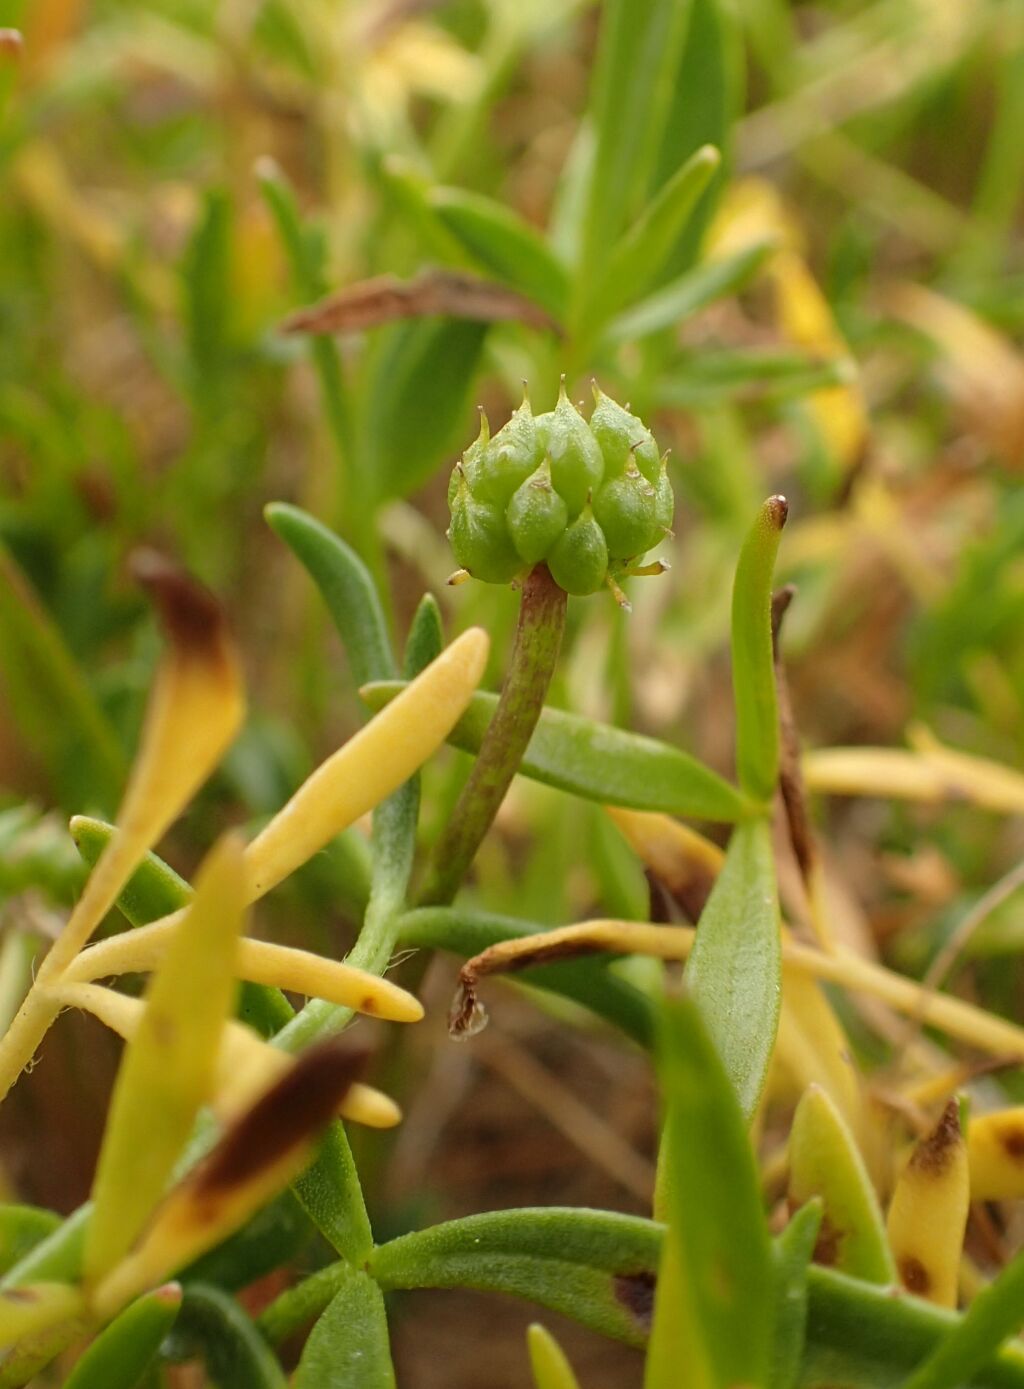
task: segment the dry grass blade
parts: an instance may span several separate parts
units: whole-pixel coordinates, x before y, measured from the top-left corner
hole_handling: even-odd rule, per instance
[[[483,322],[518,321],[540,330],[559,331],[557,323],[543,310],[521,294],[496,283],[453,270],[429,270],[406,282],[388,274],[355,284],[289,316],[281,325],[282,332],[312,334],[356,333],[403,319],[436,316],[466,319]]]

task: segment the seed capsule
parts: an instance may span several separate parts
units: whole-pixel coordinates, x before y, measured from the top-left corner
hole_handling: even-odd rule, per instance
[[[459,564],[475,577],[489,583],[508,583],[523,567],[509,537],[501,509],[475,499],[464,478],[457,491],[448,534],[453,552]]]
[[[608,548],[601,528],[595,519],[588,502],[579,516],[564,532],[551,551],[548,560],[549,569],[557,584],[569,594],[583,596],[597,591],[603,584],[608,572]]]
[[[579,516],[589,496],[601,482],[604,472],[604,462],[600,448],[583,418],[567,397],[563,383],[555,410],[537,421],[544,434],[554,486],[566,503],[570,517]]]
[[[612,400],[595,385],[594,390],[596,404],[590,422],[590,428],[604,458],[606,470],[610,473],[625,471],[632,457],[643,476],[653,485],[658,485],[661,473],[661,460],[652,434],[639,418]]]
[[[513,493],[540,463],[541,453],[537,425],[528,402],[525,400],[493,438],[478,441],[467,453],[463,465],[470,488],[477,499],[501,507],[507,505]]]
[[[543,560],[568,524],[568,510],[563,499],[554,489],[549,460],[545,458],[540,467],[523,482],[513,495],[506,514],[508,529],[514,546],[521,560],[526,564],[533,565]]]
[[[625,472],[608,480],[596,496],[593,509],[596,520],[603,530],[609,554],[613,560],[627,560],[646,551],[659,536],[656,529],[656,491],[631,460]]]

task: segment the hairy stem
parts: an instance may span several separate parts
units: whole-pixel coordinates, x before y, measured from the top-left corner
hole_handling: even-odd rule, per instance
[[[523,585],[519,618],[510,667],[495,714],[488,728],[474,766],[448,824],[436,844],[421,901],[425,906],[450,904],[500,806],[536,726],[552,676],[564,629],[567,595],[552,579],[545,564],[535,567]]]

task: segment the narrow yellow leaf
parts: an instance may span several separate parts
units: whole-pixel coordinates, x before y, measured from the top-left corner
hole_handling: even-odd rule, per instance
[[[960,1128],[957,1102],[951,1099],[934,1129],[917,1144],[895,1186],[887,1221],[889,1241],[901,1283],[910,1292],[942,1307],[957,1306],[958,1276],[970,1199],[970,1185],[967,1150]]]
[[[898,798],[933,803],[965,799],[986,809],[1007,814],[1024,814],[1024,775],[991,760],[975,757],[943,746],[921,730],[910,731],[918,744],[915,750],[864,747],[823,749],[804,754],[803,767],[808,789],[824,794],[855,795]]]
[[[252,899],[261,897],[322,848],[329,840],[400,787],[441,744],[463,713],[484,672],[489,649],[489,640],[483,629],[472,628],[456,640],[388,705],[313,773],[245,851]]]
[[[28,1337],[37,1335],[63,1322],[71,1321],[81,1314],[84,1304],[83,1295],[78,1288],[62,1283],[38,1283],[15,1288],[0,1289],[0,1350],[5,1350]]]
[[[215,1090],[209,1102],[222,1121],[234,1118],[287,1073],[296,1064],[289,1054],[270,1045],[244,1024],[229,1019],[223,1030],[216,1065]],[[143,1001],[91,983],[70,983],[60,986],[59,997],[63,1004],[88,1011],[129,1042],[135,1037],[144,1012]],[[390,1128],[401,1122],[401,1109],[389,1096],[370,1086],[355,1082],[339,1106],[338,1117],[378,1128]]]
[[[83,1268],[87,1281],[94,1281],[110,1269],[132,1244],[162,1193],[200,1106],[213,1095],[222,1034],[235,989],[234,962],[237,940],[244,921],[244,874],[241,845],[236,836],[228,836],[211,853],[197,879],[196,894],[148,987],[144,1009],[118,1072],[93,1190],[94,1209],[85,1245]]]
[[[348,1006],[363,1013],[391,1021],[417,1022],[423,1018],[423,1005],[410,993],[390,981],[359,968],[325,958],[305,950],[243,937],[238,943],[234,968],[236,977]],[[63,976],[67,982],[82,982],[124,973],[147,972],[159,966],[181,918],[177,915],[98,943],[76,959]]]
[[[153,592],[168,642],[149,700],[141,743],[118,816],[118,831],[96,865],[64,929],[39,967],[36,983],[0,1044],[0,1101],[4,1097],[34,1053],[58,1009],[50,991],[113,904],[140,860],[177,816],[220,759],[239,728],[245,709],[240,665],[219,607],[211,596],[159,556],[149,555],[138,562],[139,577]]]
[[[1024,1198],[1024,1107],[1012,1107],[991,1113],[972,1116],[967,1137],[971,1193],[972,1200],[1007,1200]]]
[[[540,1323],[532,1323],[527,1330],[528,1350],[536,1389],[579,1389],[578,1381],[564,1352],[554,1336]]]
[[[334,1114],[367,1058],[339,1039],[333,1039],[302,1054],[281,1081],[230,1127],[210,1153],[170,1192],[137,1245],[96,1288],[90,1304],[97,1315],[106,1320],[137,1294],[156,1285],[236,1230],[301,1171],[312,1155],[314,1139]]]

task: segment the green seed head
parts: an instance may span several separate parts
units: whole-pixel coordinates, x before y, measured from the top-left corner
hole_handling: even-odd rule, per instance
[[[545,561],[557,583],[571,594],[589,594],[636,563],[670,531],[674,503],[666,467],[651,433],[641,421],[595,388],[595,407],[589,424],[567,397],[563,383],[555,409],[535,418],[527,399],[493,437],[482,415],[480,433],[452,474],[448,495],[452,518],[449,534],[457,561],[473,576],[488,582],[505,583]]]

